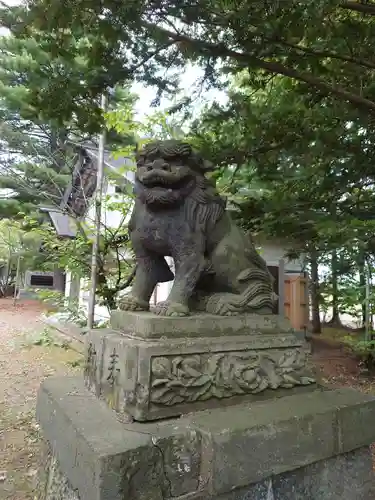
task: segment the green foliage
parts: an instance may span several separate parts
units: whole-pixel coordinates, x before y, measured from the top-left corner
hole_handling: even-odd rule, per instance
[[[132,77],[158,87],[161,94],[174,92],[186,63],[194,63],[203,67],[203,77],[196,83],[201,87],[214,86],[220,88],[223,84],[223,75],[239,75],[245,67],[249,70],[248,87],[262,89],[278,74],[298,82],[297,91],[319,101],[323,95],[331,95],[343,102],[349,102],[356,107],[375,112],[373,76],[373,42],[375,34],[373,19],[375,9],[372,3],[358,9],[357,2],[339,2],[335,0],[269,2],[262,0],[252,3],[250,9],[247,2],[219,1],[182,2],[174,0],[167,4],[136,0],[120,4],[114,0],[85,2],[81,0],[62,2],[58,0],[34,0],[28,3],[28,7],[4,8],[1,17],[3,21],[21,41],[33,35],[49,53],[62,59],[61,65],[50,69],[51,78],[46,88],[40,87],[40,79],[28,81],[31,103],[43,110],[44,116],[55,116],[56,96],[64,84],[70,86],[71,104],[61,109],[61,122],[71,113],[79,111],[75,102],[97,96],[107,87]],[[92,82],[89,87],[66,68],[66,60],[71,64],[78,61],[90,72]],[[81,123],[90,121],[89,113],[81,112]],[[184,103],[191,103],[191,96]],[[68,75],[73,77],[71,84]]]
[[[114,109],[106,113],[105,117],[106,121],[106,125],[110,131],[114,131],[121,136],[132,136],[135,142],[125,147],[119,147],[116,154],[133,158],[136,151],[140,149],[143,145],[152,140],[181,139],[185,138],[186,133],[183,129],[182,117],[172,116],[165,110],[157,110],[147,115],[140,122],[135,119],[133,110],[127,103],[121,104]]]
[[[49,57],[35,39],[19,40],[12,36],[0,36],[0,118],[2,162],[2,174],[0,178],[0,188],[8,189],[8,194],[0,199],[0,217],[16,217],[19,212],[36,212],[36,208],[39,203],[48,203],[58,204],[70,176],[72,168],[72,153],[65,145],[71,124],[64,126],[57,126],[53,120],[44,121],[40,113],[29,101],[28,77],[38,71],[39,65],[48,65]]]
[[[115,308],[115,300],[118,293],[127,287],[127,280],[133,268],[133,263],[131,259],[126,222],[130,214],[131,200],[125,195],[117,195],[117,197],[108,197],[103,200],[102,212],[116,211],[122,216],[119,226],[115,228],[110,227],[105,224],[105,216],[102,223],[98,259],[98,286],[97,293],[101,303],[110,309]],[[91,271],[91,260],[93,229],[93,221],[87,218],[85,222],[75,220],[78,229],[76,237],[72,239],[58,237],[54,229],[47,223],[41,224],[27,217],[25,221],[33,237],[43,242],[42,250],[43,254],[42,269],[51,270],[57,267],[71,272],[76,277],[89,279]]]
[[[214,104],[206,108],[202,116],[194,124],[192,132],[194,141],[220,168],[214,176],[244,227],[254,232],[260,231],[270,238],[278,237],[289,242],[291,255],[316,253],[320,266],[328,269],[321,278],[320,291],[316,296],[320,301],[321,310],[333,310],[333,316],[345,312],[365,321],[363,269],[365,264],[372,266],[374,251],[374,225],[373,208],[375,201],[373,163],[375,159],[372,137],[375,131],[368,117],[342,103],[327,98],[314,103],[300,91],[299,87],[281,78],[275,78],[261,90],[250,92],[249,73],[244,72],[232,84],[229,103],[225,105]],[[332,257],[334,251],[338,257],[333,270]]]
[[[32,29],[27,37],[19,37],[15,32],[10,36],[4,36],[0,38],[1,59],[2,67],[0,73],[0,93],[10,109],[17,113],[22,119],[43,125],[47,124],[56,130],[74,129],[91,134],[99,131],[103,121],[99,98],[101,91],[96,89],[98,78],[101,82],[102,67],[94,67],[94,61],[88,61],[86,54],[91,53],[92,45],[87,37],[77,37],[72,34],[64,33],[64,44],[57,49],[49,43],[52,39],[50,35]],[[38,93],[33,93],[32,89],[39,88]],[[118,95],[113,97],[111,101],[118,99]],[[69,94],[69,101],[64,97]]]
[[[85,362],[84,358],[79,358],[79,359],[68,361],[67,364],[69,366],[72,368],[83,368],[85,363]]]
[[[82,327],[87,326],[87,317],[85,309],[80,306],[78,298],[74,300],[66,298],[63,293],[53,290],[48,290],[40,289],[36,291],[38,298],[48,306],[53,314],[56,312],[64,313],[64,320],[75,324]]]
[[[91,70],[80,56],[71,59],[68,52],[60,53],[49,52],[48,47],[41,39],[33,35],[20,39],[13,35],[0,36],[0,118],[2,165],[0,180],[0,189],[6,189],[5,195],[0,197],[0,217],[18,217],[19,213],[32,214],[35,218],[40,204],[45,205],[59,206],[66,187],[70,181],[76,158],[76,154],[70,143],[91,138],[90,133],[99,131],[104,122],[98,100],[88,94],[72,103],[74,110],[68,109],[66,96],[70,94],[69,85],[73,87],[77,85],[89,89],[97,69]],[[115,86],[109,101],[109,110],[119,103],[132,107],[136,99],[127,86]],[[111,132],[108,136],[108,143],[116,146],[130,143],[134,138]],[[58,89],[50,88],[57,74],[61,76],[65,83]],[[30,90],[34,86],[39,86],[43,93],[34,102]],[[50,98],[51,111],[45,117],[39,98],[46,103]],[[71,39],[71,47],[79,46],[82,41],[78,39]]]
[[[27,234],[33,239],[40,242],[41,266],[44,270],[52,270],[58,267],[63,268],[67,268],[73,272],[78,276],[83,277],[88,273],[90,268],[89,257],[91,246],[91,242],[85,232],[87,230],[81,222],[75,221],[79,229],[76,238],[72,239],[66,238],[59,238],[53,228],[49,223],[45,222],[41,224],[36,220],[28,216],[24,216],[23,223],[27,229]]]
[[[50,329],[46,328],[45,327],[38,337],[33,340],[33,345],[42,346],[51,346],[56,344],[56,343],[51,333]]]
[[[0,279],[0,296],[6,296],[13,292],[13,288],[15,285],[15,280],[18,266],[21,274],[27,269],[38,264],[38,260],[37,256],[39,248],[40,242],[37,237],[24,231],[20,222],[8,219],[0,220],[0,268],[2,268]]]
[[[5,262],[10,257],[17,255],[21,255],[25,256],[30,252],[31,252],[37,247],[38,243],[34,237],[25,232],[22,228],[22,223],[8,219],[0,220],[0,261]]]
[[[65,342],[61,343],[58,342],[54,336],[50,328],[46,327],[40,332],[39,332],[37,336],[33,338],[32,342],[31,342],[33,346],[49,347],[53,346],[58,347],[65,349],[69,349],[69,344]]]
[[[344,340],[346,344],[352,351],[358,359],[361,365],[370,373],[374,373],[375,369],[375,340],[369,340],[359,339],[355,337],[351,336],[347,336]]]
[[[30,342],[31,346],[52,347],[58,347],[66,350],[70,349],[70,343],[67,341],[60,342],[56,340],[56,338],[51,328],[46,327],[35,336],[33,336]],[[72,364],[73,368],[75,366]]]
[[[58,267],[72,271],[75,276],[87,278],[90,273],[93,226],[92,221],[75,221],[78,230],[77,237],[73,240],[58,238],[51,226],[38,211],[39,205],[59,206],[76,162],[76,155],[69,141],[78,142],[89,137],[86,133],[99,130],[104,122],[96,97],[90,94],[96,69],[88,67],[79,55],[72,60],[64,55],[49,52],[41,39],[32,35],[22,40],[11,35],[0,38],[0,127],[2,131],[2,148],[7,155],[2,164],[2,174],[0,178],[0,188],[6,188],[8,192],[0,201],[0,217],[11,216],[20,219],[23,241],[26,237],[38,243],[33,249],[33,259],[27,258],[23,247],[22,270],[35,266],[49,271]],[[113,305],[117,289],[113,290],[114,286],[120,286],[128,271],[129,265],[120,261],[123,241],[128,241],[123,227],[115,231],[104,227],[99,258],[99,293],[104,299],[104,303]],[[67,85],[86,85],[88,92],[85,99],[74,102],[74,112],[65,114],[66,97],[69,93],[69,86],[54,89],[51,83],[57,73],[65,76]],[[40,85],[45,93],[42,100],[48,95],[55,100],[53,107],[64,119],[59,121],[50,116],[45,116],[37,101],[32,100],[29,89],[34,85]],[[109,99],[109,110],[113,110],[120,102],[123,109],[132,109],[135,97],[126,86],[117,86]],[[107,144],[111,147],[124,147],[135,142],[132,132],[129,128],[120,132],[112,130],[108,133]],[[7,242],[8,268],[8,277],[2,289],[14,280],[16,258],[14,254],[17,249],[11,247],[11,242]],[[105,200],[105,210],[121,210],[127,214],[128,204],[113,200]],[[13,223],[11,232],[12,244],[19,232]],[[79,47],[82,41],[71,38],[70,43]],[[68,308],[74,317],[76,306],[70,303]],[[82,126],[82,117],[89,116],[89,120]],[[113,262],[114,258],[118,264],[117,269]],[[65,308],[66,304],[61,302],[60,307]],[[3,239],[8,232],[2,231]]]

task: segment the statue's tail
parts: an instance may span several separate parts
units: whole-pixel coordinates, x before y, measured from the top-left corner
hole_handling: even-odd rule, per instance
[[[268,309],[268,308],[272,311],[274,303],[273,282],[273,278],[266,266],[266,269],[250,268],[242,272],[237,276],[237,280],[241,283],[248,283],[242,294],[237,295],[239,306],[247,310]]]
[[[241,283],[246,283],[246,286],[241,294],[227,293],[217,293],[206,297],[205,304],[205,310],[209,313],[223,315],[231,315],[243,313],[254,313],[271,314],[273,310],[275,299],[275,295],[273,291],[272,282],[268,269],[250,268],[243,271],[237,276],[237,280]]]

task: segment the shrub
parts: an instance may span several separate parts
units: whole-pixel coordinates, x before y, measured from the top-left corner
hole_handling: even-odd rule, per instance
[[[345,337],[345,342],[350,348],[354,354],[359,360],[360,364],[364,367],[370,372],[375,372],[375,339],[372,338],[367,340],[362,338],[362,339],[355,338],[351,337]]]
[[[67,322],[71,322],[81,327],[87,326],[87,317],[85,309],[79,305],[79,299],[70,300],[65,297],[63,293],[57,291],[51,290],[38,290],[37,294],[40,300],[41,300],[48,306],[52,313],[57,312],[63,313]]]

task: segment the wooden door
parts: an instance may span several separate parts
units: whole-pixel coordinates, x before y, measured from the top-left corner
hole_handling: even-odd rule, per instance
[[[290,321],[294,329],[301,331],[305,331],[308,326],[309,316],[308,305],[308,278],[306,273],[290,273],[286,272],[284,280],[284,311],[285,315]]]

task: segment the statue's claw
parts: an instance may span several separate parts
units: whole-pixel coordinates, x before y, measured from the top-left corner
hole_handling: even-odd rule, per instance
[[[126,295],[119,301],[118,306],[120,310],[127,311],[148,311],[149,309],[149,303],[140,299],[137,298],[131,295]]]
[[[189,315],[189,308],[183,304],[166,301],[160,302],[155,306],[154,313],[162,316],[177,317],[183,317]]]

